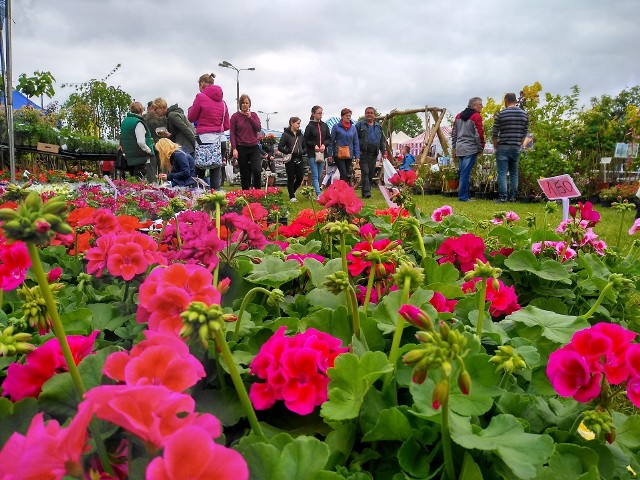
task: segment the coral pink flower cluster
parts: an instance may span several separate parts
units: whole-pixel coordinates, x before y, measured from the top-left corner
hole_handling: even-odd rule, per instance
[[[498,280],[499,287],[497,290],[494,288],[492,279],[486,279],[486,301],[490,302],[489,312],[491,316],[496,317],[503,315],[508,315],[520,309],[514,286],[506,286],[502,281]],[[463,283],[462,287],[463,293],[472,293],[476,291],[477,285],[482,279],[480,278],[475,278],[470,281]]]
[[[56,374],[68,370],[59,342],[57,338],[51,338],[27,355],[25,363],[21,364],[17,362],[11,363],[7,369],[7,376],[2,385],[4,395],[15,401],[28,397],[38,398],[42,390],[43,384]],[[75,363],[79,364],[81,360],[93,352],[94,342],[100,331],[96,330],[90,336],[71,335],[66,337]]]
[[[312,413],[315,407],[326,401],[328,397],[327,390],[329,379],[326,373],[327,369],[333,366],[335,358],[340,354],[346,352],[348,348],[342,348],[340,339],[314,329],[309,329],[292,337],[285,336],[286,327],[283,326],[264,344],[250,365],[251,372],[267,383],[255,383],[251,386],[250,397],[255,408],[260,410],[269,408],[278,400],[283,400],[288,409],[300,415],[306,415]]]
[[[148,338],[137,344],[128,352],[124,351],[112,353],[107,359],[104,366],[104,374],[113,379],[133,386],[140,385],[162,385],[175,392],[181,392],[193,386],[197,381],[205,376],[204,368],[198,359],[189,353],[189,348],[179,337],[165,335],[147,330],[144,335]]]
[[[8,242],[4,237],[0,236],[0,289],[7,291],[13,290],[19,286],[24,280],[27,271],[31,264],[31,260],[28,253],[26,245],[22,242]]]
[[[515,212],[511,211],[508,211],[503,214],[492,219],[491,222],[492,223],[496,225],[501,225],[506,222],[508,225],[508,223],[512,223],[520,220],[520,218]]]
[[[138,299],[139,305],[135,319],[140,323],[148,322],[149,330],[170,335],[178,336],[183,324],[180,314],[185,311],[190,303],[194,301],[199,301],[209,305],[220,302],[221,296],[217,289],[212,285],[213,277],[210,271],[203,267],[198,265],[176,263],[166,267],[157,267],[151,272],[140,286]]]
[[[328,208],[333,207],[339,210],[343,210],[348,214],[358,214],[364,205],[364,203],[357,197],[353,188],[346,182],[342,180],[337,180],[327,187],[327,189],[322,193],[318,199],[318,202],[322,205]]]
[[[577,332],[573,335],[570,343],[551,353],[547,367],[547,375],[555,390],[562,396],[571,397],[580,402],[588,402],[598,397],[601,391],[603,376],[610,385],[619,385],[626,381],[629,400],[637,407],[640,407],[640,344],[631,342],[638,335],[616,324],[600,323],[592,327]]]
[[[131,280],[136,275],[140,275],[146,272],[149,266],[156,264],[164,265],[167,261],[158,250],[156,242],[150,236],[137,232],[125,234],[108,233],[97,238],[95,245],[86,252],[87,266],[87,274],[95,273],[97,277],[101,276],[106,267],[110,275],[122,277],[125,281]]]
[[[467,272],[475,267],[476,260],[480,260],[486,263],[485,252],[485,246],[483,240],[479,237],[470,233],[466,233],[458,237],[450,237],[444,240],[438,249],[435,253],[442,256],[438,261],[439,264],[449,262],[459,267],[462,272]]]

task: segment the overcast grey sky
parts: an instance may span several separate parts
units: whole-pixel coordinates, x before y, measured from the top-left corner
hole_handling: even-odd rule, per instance
[[[394,108],[443,107],[454,114],[463,109],[471,96],[500,98],[508,91],[518,92],[524,85],[539,81],[545,93],[568,94],[572,85],[579,85],[584,103],[592,96],[617,93],[622,89],[639,84],[640,0],[457,0],[356,0],[344,1],[232,0],[12,0],[14,83],[19,74],[49,69],[56,79],[56,100],[63,102],[73,90],[59,88],[62,83],[104,78],[119,62],[123,67],[108,80],[144,103],[159,96],[188,110],[197,91],[197,79],[202,73],[215,72],[230,109],[235,111],[236,71],[218,66],[225,59],[239,68],[255,67],[255,71],[240,72],[240,91],[251,95],[253,111],[280,112],[271,116],[270,128],[282,129],[290,116],[300,116],[306,124],[312,105],[323,105],[326,117],[337,115],[342,107],[350,107],[357,118],[369,104],[383,114]]]

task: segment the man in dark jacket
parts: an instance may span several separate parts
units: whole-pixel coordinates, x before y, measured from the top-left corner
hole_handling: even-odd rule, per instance
[[[167,128],[171,136],[172,141],[180,145],[188,153],[194,157],[196,139],[194,126],[187,120],[183,110],[175,104],[167,108],[166,120],[167,118]]]
[[[356,125],[360,147],[360,160],[361,178],[362,198],[371,198],[371,187],[375,172],[377,158],[379,154],[384,152],[386,148],[385,141],[381,126],[375,120],[375,110],[372,106],[365,109],[365,116],[364,120],[360,120]]]
[[[475,164],[478,154],[482,153],[485,145],[485,141],[482,120],[480,113],[483,107],[482,99],[478,97],[472,97],[468,103],[468,107],[456,116],[452,130],[452,137],[453,155],[458,157],[459,171],[459,178],[458,197],[459,201],[465,202],[469,200],[470,194],[470,180],[471,172]]]

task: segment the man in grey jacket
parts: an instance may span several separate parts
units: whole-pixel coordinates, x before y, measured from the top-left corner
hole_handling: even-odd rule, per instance
[[[468,103],[468,107],[456,116],[452,130],[452,144],[454,157],[457,156],[459,165],[459,175],[458,200],[464,202],[469,201],[470,191],[470,180],[471,172],[475,164],[478,154],[482,153],[485,145],[485,141],[482,120],[480,113],[483,106],[481,97],[472,97]]]

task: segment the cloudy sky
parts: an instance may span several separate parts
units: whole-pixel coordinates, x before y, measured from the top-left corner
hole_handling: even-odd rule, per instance
[[[280,112],[270,118],[270,128],[282,129],[290,116],[300,116],[305,124],[313,104],[324,106],[325,118],[338,114],[341,108],[350,107],[357,118],[369,104],[380,112],[429,106],[443,107],[454,114],[463,109],[471,96],[501,98],[508,90],[516,92],[538,80],[548,93],[568,94],[572,85],[579,85],[585,104],[593,96],[618,93],[622,89],[640,84],[639,0],[457,0],[332,0],[295,2],[286,0],[12,0],[13,81],[21,74],[49,70],[57,80],[55,101],[65,102],[72,90],[59,85],[103,78],[119,63],[123,66],[108,80],[144,103],[159,96],[188,109],[197,91],[197,79],[203,73],[214,72],[231,110],[235,109],[236,71],[218,66],[224,59],[239,68],[255,67],[255,71],[240,71],[240,91],[251,95],[253,111]]]

